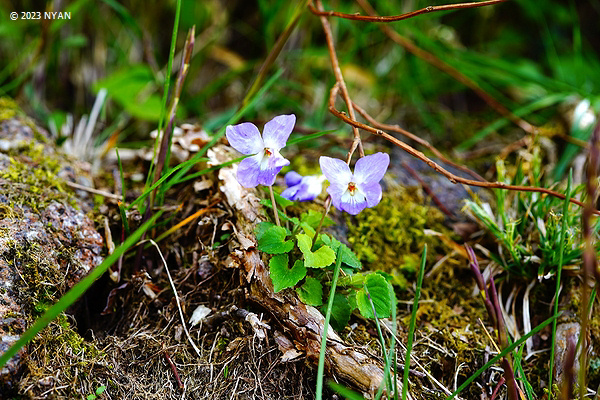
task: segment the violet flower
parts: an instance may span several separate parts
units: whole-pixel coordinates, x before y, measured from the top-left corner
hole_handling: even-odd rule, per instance
[[[321,156],[319,160],[322,172],[330,183],[330,185],[327,190],[331,196],[333,204],[337,209],[345,211],[353,215],[357,214],[364,209],[368,207],[372,207],[378,204],[382,197],[382,189],[379,182],[383,177],[389,164],[389,155],[384,153],[379,152],[359,159],[355,165],[355,172],[353,174],[347,164],[342,160]]]
[[[276,176],[284,166],[289,165],[289,161],[279,154],[279,150],[285,146],[288,138],[294,127],[296,118],[294,114],[277,116],[265,124],[262,138],[257,127],[253,124],[248,122],[226,127],[226,136],[231,146],[242,154],[254,155],[241,161],[237,173],[237,180],[243,187],[250,188],[260,185],[270,186],[274,183]]]
[[[285,181],[288,188],[281,193],[281,196],[292,201],[311,201],[320,195],[322,189],[322,185],[325,180],[325,176],[321,175],[303,176],[294,171],[290,171],[285,176]]]

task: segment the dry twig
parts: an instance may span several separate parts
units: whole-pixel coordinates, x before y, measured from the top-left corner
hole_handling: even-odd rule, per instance
[[[348,92],[339,63],[336,53],[330,24],[325,16],[321,16],[320,18],[326,38],[327,44],[329,50],[332,66],[337,83],[341,89],[343,98],[347,105],[349,115],[352,119],[356,119],[354,111],[353,104]],[[354,138],[350,151],[348,153],[346,163],[349,165],[353,154],[357,147],[358,148],[360,156],[364,157],[364,151],[360,137],[359,131],[356,127],[352,127]],[[317,9],[323,11],[322,5],[320,0],[316,0]]]
[[[414,11],[395,16],[365,16],[358,14],[349,14],[333,11],[328,11],[315,8],[311,2],[309,5],[310,11],[316,15],[328,17],[332,16],[352,20],[371,22],[393,22],[408,19],[423,14],[439,11],[444,11],[462,9],[479,7],[501,3],[508,0],[487,0],[487,1],[453,4],[434,6],[428,6],[419,10]]]
[[[422,49],[410,40],[404,37],[389,26],[382,24],[379,27],[389,38],[411,53],[429,63],[471,89],[491,107],[503,116],[507,118],[528,133],[534,135],[538,129],[526,121],[514,114],[470,78],[466,76],[459,70],[453,67],[437,57],[433,54]],[[356,0],[359,4],[366,12],[372,16],[376,16],[376,12],[367,0]],[[494,4],[494,2],[480,2],[476,3],[462,3],[470,5],[470,8]],[[460,4],[455,4],[454,7],[459,8]]]
[[[384,131],[359,122],[347,116],[345,112],[340,111],[335,108],[335,99],[339,91],[339,85],[337,82],[330,91],[329,106],[329,111],[337,117],[347,123],[357,128],[359,128],[381,137],[401,148],[408,153],[426,163],[437,172],[446,177],[452,183],[460,183],[472,186],[481,187],[492,189],[504,189],[518,191],[533,192],[537,192],[553,196],[565,200],[565,195],[550,189],[544,188],[515,185],[511,185],[500,182],[482,182],[460,177],[448,171],[419,151]],[[584,203],[571,197],[570,202],[578,205],[584,208]],[[594,209],[593,213],[600,215],[600,211]]]

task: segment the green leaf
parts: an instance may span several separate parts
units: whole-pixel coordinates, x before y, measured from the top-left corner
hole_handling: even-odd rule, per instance
[[[302,286],[296,289],[298,295],[301,301],[308,305],[314,306],[318,306],[322,305],[322,286],[320,282],[316,279],[308,276]]]
[[[276,225],[270,222],[269,222],[263,221],[265,222],[260,222],[255,229],[255,233],[257,241],[260,241],[263,236],[271,227],[276,226]]]
[[[260,239],[258,239],[258,250],[271,254],[278,254],[290,252],[294,246],[293,241],[285,239],[288,233],[285,228],[273,225],[263,232],[261,232]]]
[[[364,400],[365,398],[360,394],[340,384],[333,381],[329,381],[328,384],[331,389],[346,399],[351,400]]]
[[[274,291],[278,292],[284,289],[289,288],[294,286],[306,276],[307,270],[301,260],[296,260],[292,268],[288,269],[288,264],[289,258],[287,254],[280,254],[282,255],[277,255],[272,258],[269,263],[270,271],[270,276],[274,286]]]
[[[96,390],[96,395],[100,395],[105,391],[107,387],[103,385],[103,386],[98,387]]]
[[[357,307],[362,315],[367,318],[374,318],[373,310],[369,301],[368,295],[370,295],[372,301],[375,307],[375,311],[378,318],[385,318],[389,317],[391,310],[391,303],[392,299],[390,295],[389,284],[385,278],[379,274],[373,273],[367,276],[363,288],[357,291],[356,296]]]
[[[312,241],[308,235],[304,234],[297,235],[298,246],[305,258],[305,266],[308,268],[323,268],[332,264],[335,260],[335,253],[328,245],[324,245],[314,252],[311,251]]]
[[[115,72],[106,78],[95,83],[94,90],[98,92],[101,88],[105,88],[110,96],[116,101],[129,113],[133,116],[142,119],[154,122],[158,121],[161,110],[161,97],[156,93],[158,89],[152,71],[148,66],[142,65],[134,65],[122,69]]]
[[[311,209],[301,215],[300,220],[303,222],[308,224],[311,228],[316,229],[318,228],[320,222],[323,215],[322,213]],[[329,217],[325,217],[324,221],[322,226],[325,227],[333,225],[335,223]]]
[[[339,293],[335,293],[332,306],[331,315],[332,318],[331,323],[335,330],[340,331],[347,325],[353,310],[346,296]],[[324,312],[327,310],[321,310]]]
[[[274,192],[275,202],[276,200],[277,205],[283,209],[295,203],[283,197],[279,194]],[[269,189],[270,188],[263,186],[263,191],[264,189],[265,193],[269,194]],[[270,199],[266,201],[268,201],[270,205],[271,203]]]
[[[342,246],[341,255],[342,263],[356,269],[362,269],[362,264],[358,258],[348,246],[341,242],[336,239],[324,234],[321,234],[320,237],[323,242],[330,247],[336,252],[339,247]]]

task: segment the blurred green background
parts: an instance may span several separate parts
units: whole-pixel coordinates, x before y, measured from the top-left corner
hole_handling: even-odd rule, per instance
[[[95,131],[99,143],[118,130],[120,143],[145,140],[158,121],[175,12],[176,1],[123,1],[110,0],[38,1],[1,1],[0,6],[0,94],[10,96],[46,127],[54,126],[58,132],[71,114],[75,122],[90,112],[100,86],[108,89],[108,100]],[[574,105],[585,98],[597,110],[600,75],[598,22],[600,15],[600,0],[580,1],[570,0],[538,1],[516,0],[489,7],[428,14],[389,24],[398,33],[468,76],[512,111],[520,110],[526,119],[539,126],[554,120],[568,131],[572,126],[563,121]],[[501,117],[465,86],[390,40],[376,24],[331,18],[338,54],[353,98],[381,121],[397,123],[422,136],[431,136],[437,143],[461,144],[464,151],[481,141],[483,129]],[[210,131],[218,127],[239,105],[265,57],[289,21],[298,2],[279,0],[235,1],[183,0],[176,55],[180,53],[188,28],[196,26],[195,52],[178,110],[179,120],[196,121]],[[285,73],[248,118],[263,122],[275,114],[296,112],[301,127],[321,130],[342,125],[326,112],[327,91],[335,83],[319,19],[306,10],[275,64]],[[408,1],[379,1],[372,4],[381,15],[393,15],[445,2],[416,0]],[[59,11],[70,12],[71,19],[10,20],[10,12]],[[325,8],[349,13],[364,12],[354,1],[326,1]],[[493,131],[502,134],[514,128],[508,123]],[[171,79],[175,79],[179,67],[176,61]],[[475,141],[463,142],[477,134]]]

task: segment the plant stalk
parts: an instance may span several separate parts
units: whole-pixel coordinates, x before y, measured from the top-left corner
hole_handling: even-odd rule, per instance
[[[278,211],[275,199],[273,190],[272,185],[269,185],[269,191],[273,207],[274,214],[276,223],[277,226],[281,226],[278,214]]]

